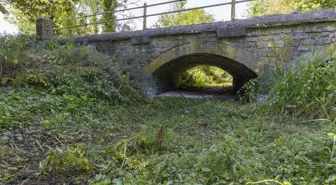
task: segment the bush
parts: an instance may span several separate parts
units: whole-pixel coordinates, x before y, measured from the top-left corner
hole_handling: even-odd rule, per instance
[[[107,101],[113,104],[128,103],[136,103],[144,101],[145,99],[138,89],[135,81],[130,81],[130,75],[119,68],[115,61],[111,56],[98,53],[93,47],[87,46],[81,46],[70,43],[65,45],[59,45],[56,41],[42,42],[38,42],[33,39],[22,37],[7,37],[1,38],[3,42],[0,46],[0,63],[2,68],[7,68],[0,75],[1,80],[3,85],[28,86],[45,89],[52,94],[67,95],[65,94],[75,95],[79,97],[86,96],[90,98],[95,98]]]

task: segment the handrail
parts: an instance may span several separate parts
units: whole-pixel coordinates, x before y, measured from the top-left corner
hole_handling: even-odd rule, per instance
[[[100,15],[108,14],[112,13],[128,11],[130,10],[141,9],[144,7],[142,6],[140,7],[136,7],[124,9],[117,10],[104,12],[95,14],[88,15],[86,16],[76,17],[69,19],[62,20],[59,22],[62,22],[74,20],[83,18],[92,17]],[[174,0],[176,1],[171,1],[159,3],[147,5],[147,7],[159,6],[160,5],[169,4],[177,2],[187,1],[185,0]]]
[[[62,22],[80,19],[83,18],[93,17],[94,16],[108,14],[112,13],[121,12],[137,9],[144,9],[144,14],[140,16],[137,16],[125,18],[116,19],[113,21],[119,21],[135,19],[143,18],[143,29],[146,29],[146,21],[147,17],[149,17],[163,15],[182,12],[199,9],[209,8],[214,7],[228,5],[232,5],[231,10],[231,21],[235,21],[235,5],[241,3],[250,2],[255,0],[231,0],[231,2],[221,3],[210,5],[203,6],[184,9],[158,13],[151,14],[147,14],[147,8],[172,3],[184,1],[186,0],[174,0],[176,1],[171,1],[147,5],[145,2],[144,5],[140,7],[136,7],[120,10],[111,11],[100,13],[84,16],[80,17],[76,17],[71,19],[62,20],[57,22]],[[61,30],[71,28],[79,27],[100,24],[111,22],[111,20],[106,20],[108,21],[102,21],[75,25],[57,28],[54,28],[54,30]]]
[[[187,11],[199,9],[208,8],[219,6],[228,5],[232,4],[232,2],[228,2],[226,3],[222,3],[211,5],[204,6],[191,8],[184,9],[172,11],[159,13],[155,14],[150,14],[146,16],[148,17],[161,15],[173,13],[177,13]],[[236,1],[235,4],[247,2],[253,1],[255,0],[243,0],[239,1]]]

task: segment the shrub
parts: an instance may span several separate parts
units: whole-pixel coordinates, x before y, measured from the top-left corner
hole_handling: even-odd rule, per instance
[[[92,47],[88,46],[81,46],[70,43],[64,45],[60,45],[55,41],[37,42],[33,39],[24,37],[2,37],[3,44],[0,44],[0,63],[2,68],[7,68],[0,74],[2,84],[6,85],[23,86],[28,87],[28,86],[45,89],[52,94],[68,94],[75,95],[79,97],[86,96],[90,98],[95,98],[107,101],[113,104],[128,103],[134,103],[143,102],[145,99],[138,89],[135,81],[130,80],[130,75],[122,70],[116,63],[113,57],[99,53]]]

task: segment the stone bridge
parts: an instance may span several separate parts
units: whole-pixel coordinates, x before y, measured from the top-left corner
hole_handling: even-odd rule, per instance
[[[222,22],[165,28],[150,29],[142,31],[136,31],[87,36],[74,38],[74,42],[94,45],[99,52],[106,53],[115,56],[118,62],[125,63],[132,66],[130,69],[137,77],[143,90],[149,97],[153,97],[158,94],[175,88],[178,75],[190,68],[197,65],[204,64],[214,65],[223,69],[233,76],[233,87],[236,91],[241,88],[243,84],[259,75],[264,74],[270,71],[271,66],[279,62],[284,63],[292,62],[301,56],[312,53],[313,49],[322,47],[331,49],[334,53],[336,49],[336,9],[322,11],[283,15],[276,15],[240,20],[233,22]]]

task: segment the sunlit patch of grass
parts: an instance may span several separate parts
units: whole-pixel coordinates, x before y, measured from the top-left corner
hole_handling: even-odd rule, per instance
[[[187,70],[179,76],[178,86],[189,87],[204,88],[208,88],[215,87],[213,88],[224,87],[232,87],[232,80],[233,80],[231,75],[222,69],[215,66],[204,65],[200,65]]]

